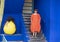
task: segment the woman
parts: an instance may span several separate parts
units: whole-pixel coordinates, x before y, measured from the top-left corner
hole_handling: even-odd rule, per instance
[[[39,33],[41,29],[41,25],[40,24],[41,18],[39,14],[38,15],[37,10],[35,10],[33,14],[31,16],[31,28],[30,29],[33,34],[33,36],[37,37],[36,36],[38,32]]]

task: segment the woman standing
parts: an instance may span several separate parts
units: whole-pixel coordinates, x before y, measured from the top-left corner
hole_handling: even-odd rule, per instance
[[[31,28],[30,29],[33,34],[33,36],[37,37],[36,36],[38,32],[39,33],[41,29],[41,24],[40,26],[41,19],[40,14],[37,13],[37,10],[35,10],[33,14],[31,16]]]

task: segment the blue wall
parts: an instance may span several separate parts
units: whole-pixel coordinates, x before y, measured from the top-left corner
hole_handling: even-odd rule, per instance
[[[14,40],[12,41],[16,40],[14,41],[18,40],[22,40],[27,41],[26,34],[27,36],[26,31],[23,19],[22,12],[23,11],[22,8],[23,10],[24,0],[5,0],[4,12],[2,21],[1,28],[1,34],[4,34],[3,29],[7,19],[9,16],[13,18],[14,20],[14,22],[16,26],[16,33],[14,34],[21,34],[19,35],[14,36],[16,35],[5,35],[6,39],[9,41]],[[12,38],[13,38],[13,39],[12,40]]]
[[[51,0],[51,5],[50,14],[51,12],[50,17],[50,22],[51,20],[50,27],[50,42],[60,42],[60,0]]]
[[[47,40],[49,40],[50,30],[50,1],[48,0],[34,0],[34,3],[35,7],[33,8],[38,9],[38,13],[40,13],[42,20],[41,21],[41,25],[42,27],[41,28]]]
[[[2,19],[2,29],[4,27],[4,25],[7,19],[9,16],[13,18],[16,25],[16,28],[17,28],[17,33],[20,33],[21,30],[19,31],[20,28],[21,28],[21,23],[23,19],[22,19],[22,9],[23,9],[23,5],[24,5],[24,0],[5,0],[5,6],[4,6],[4,14],[3,14],[3,19]],[[18,32],[19,31],[19,32]]]
[[[23,8],[24,0],[5,0],[4,12],[5,13],[21,13]]]
[[[40,14],[42,18],[42,23],[41,21],[42,26],[42,30],[48,42],[60,42],[60,0],[34,0],[35,4],[35,8],[37,8],[39,13],[40,13]]]

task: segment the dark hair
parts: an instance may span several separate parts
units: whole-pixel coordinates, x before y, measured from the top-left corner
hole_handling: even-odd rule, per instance
[[[7,19],[8,22],[13,21],[14,23],[14,19],[13,18],[9,16]]]
[[[38,9],[34,9],[34,11],[38,11]]]

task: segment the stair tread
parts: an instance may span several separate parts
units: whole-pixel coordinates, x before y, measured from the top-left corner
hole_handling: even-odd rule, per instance
[[[23,2],[28,4],[30,4],[28,3],[32,4],[32,2]]]
[[[33,11],[30,9],[22,9],[25,11]]]
[[[32,0],[25,0],[25,2],[32,2]]]
[[[23,8],[23,9],[30,10],[32,10],[32,7],[28,7],[26,6],[24,7]]]
[[[21,13],[24,14],[33,14],[31,13]]]
[[[21,14],[24,16],[31,16],[30,12],[29,14]]]
[[[23,15],[23,19],[25,17],[30,17],[31,19],[31,15]],[[31,20],[29,18],[26,19]]]
[[[24,6],[32,6],[32,3],[24,3]]]
[[[23,9],[23,11],[27,11],[28,13],[28,11],[32,12],[32,10],[30,9]]]
[[[23,11],[23,13],[32,13],[32,11]]]

